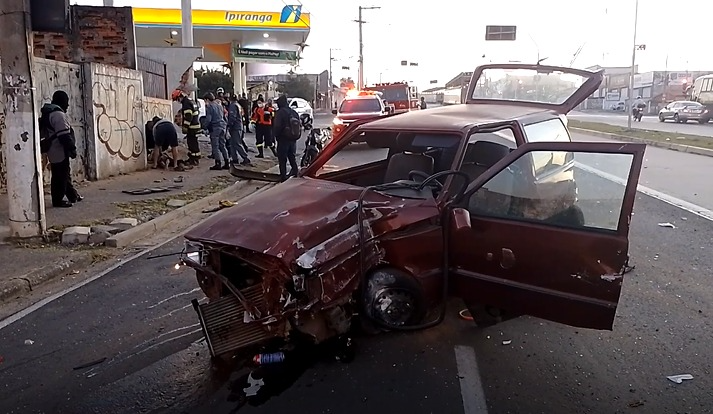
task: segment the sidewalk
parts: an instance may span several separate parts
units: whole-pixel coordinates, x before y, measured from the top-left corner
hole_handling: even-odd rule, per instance
[[[0,258],[3,264],[0,274],[0,304],[4,298],[15,295],[11,292],[2,292],[8,288],[6,282],[16,279],[24,280],[31,288],[50,279],[63,276],[73,271],[121,254],[122,250],[105,247],[101,244],[93,245],[63,246],[60,242],[62,232],[66,227],[106,225],[118,218],[136,218],[140,225],[182,206],[213,194],[234,184],[237,180],[226,171],[212,171],[208,168],[214,164],[212,159],[202,158],[200,166],[181,172],[169,170],[147,170],[99,181],[75,183],[77,189],[84,199],[70,208],[52,208],[48,188],[44,190],[49,240],[30,240],[24,241],[0,240]],[[277,160],[270,154],[264,159],[256,159],[251,152],[252,169],[263,171],[275,165]],[[8,219],[8,196],[0,193],[0,226],[5,226]],[[168,191],[139,195],[126,194],[122,191],[166,187]],[[201,142],[203,155],[211,153]],[[169,200],[174,207],[167,206]]]

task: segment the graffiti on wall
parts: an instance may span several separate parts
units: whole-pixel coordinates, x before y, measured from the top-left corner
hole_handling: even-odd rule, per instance
[[[152,119],[156,116],[163,119],[170,119],[172,111],[171,101],[163,99],[148,97],[144,97],[143,107],[144,119],[146,122]]]
[[[110,82],[106,85],[100,81],[95,81],[92,88],[93,92],[93,104],[96,109],[96,124],[99,141],[104,145],[109,154],[118,156],[125,161],[141,157],[144,152],[145,143],[141,126],[136,124],[142,122],[142,96],[133,83],[124,88],[118,88],[118,82]]]

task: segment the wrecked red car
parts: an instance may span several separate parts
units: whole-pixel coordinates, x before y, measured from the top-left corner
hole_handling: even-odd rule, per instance
[[[571,142],[564,115],[599,88],[603,73],[540,65],[481,65],[473,74],[466,103],[354,123],[297,176],[243,199],[235,206],[217,214],[188,233],[183,261],[196,270],[198,282],[209,301],[195,304],[212,355],[220,355],[297,331],[319,342],[348,332],[355,320],[384,330],[419,329],[441,322],[449,298],[462,298],[478,326],[486,326],[524,314],[583,328],[612,329],[628,258],[628,232],[645,146],[640,144]],[[235,176],[278,182],[279,176],[235,170]]]

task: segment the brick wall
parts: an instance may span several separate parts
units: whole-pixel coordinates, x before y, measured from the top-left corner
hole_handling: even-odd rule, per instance
[[[102,7],[71,5],[72,33],[65,34],[34,32],[34,56],[43,58],[73,63],[95,62],[132,69],[136,69],[136,53],[132,12],[131,7]]]

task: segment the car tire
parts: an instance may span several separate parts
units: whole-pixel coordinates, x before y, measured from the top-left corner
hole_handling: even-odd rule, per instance
[[[660,122],[665,122],[665,117],[661,114],[659,114],[658,118]]]
[[[674,114],[674,115],[673,119],[675,123],[680,123],[681,121],[678,114]]]
[[[710,121],[707,119],[699,119],[698,122],[700,124],[706,124]]]

